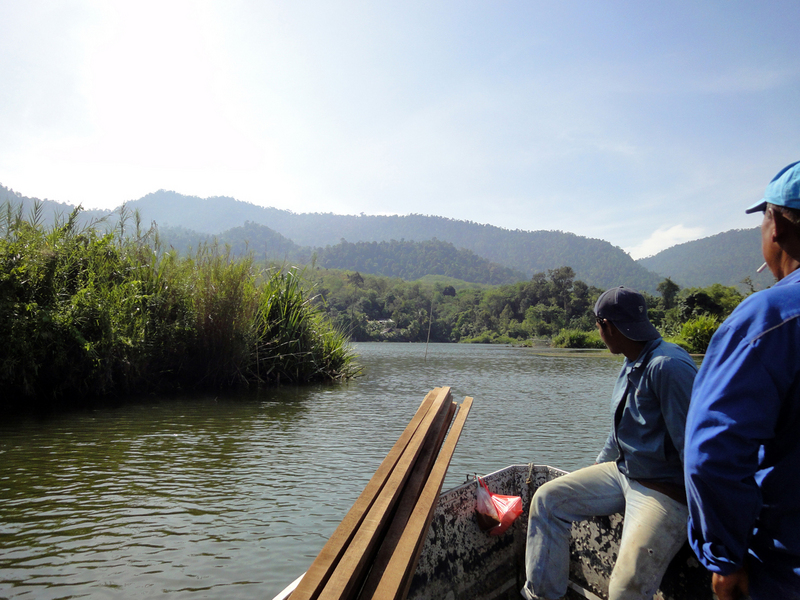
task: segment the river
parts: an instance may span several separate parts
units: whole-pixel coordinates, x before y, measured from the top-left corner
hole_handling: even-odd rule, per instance
[[[512,464],[535,462],[571,470],[593,462],[610,427],[609,394],[623,360],[607,353],[476,345],[356,344],[366,375],[346,384],[283,388],[247,394],[140,398],[126,406],[0,423],[0,598],[70,599],[77,598],[268,600],[306,569],[407,424],[428,390],[451,385],[456,402],[472,395],[474,403],[445,480],[445,489],[461,484],[468,474],[484,474]]]

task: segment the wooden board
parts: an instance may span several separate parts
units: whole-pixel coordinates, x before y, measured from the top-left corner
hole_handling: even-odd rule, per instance
[[[473,400],[468,396],[461,405],[458,413],[434,466],[395,551],[374,593],[371,598],[383,600],[401,600],[406,597],[412,576],[417,564],[422,546],[426,536],[448,467]]]
[[[355,597],[378,547],[381,538],[390,520],[392,512],[402,494],[406,482],[428,436],[438,436],[439,431],[433,431],[433,425],[441,413],[446,413],[450,403],[450,388],[439,388],[432,405],[413,435],[384,486],[339,560],[323,589],[318,596],[319,600],[348,600]]]
[[[292,600],[316,600],[327,582],[356,532],[389,478],[420,425],[428,414],[437,397],[442,394],[450,397],[450,388],[436,388],[427,394],[414,416],[378,468],[340,524],[331,536],[298,585],[291,595]]]
[[[451,402],[448,410],[434,425],[434,429],[439,432],[436,437],[430,436],[425,445],[404,489],[388,529],[385,534],[374,559],[366,580],[359,594],[359,598],[371,598],[400,540],[411,515],[432,469],[458,404]]]

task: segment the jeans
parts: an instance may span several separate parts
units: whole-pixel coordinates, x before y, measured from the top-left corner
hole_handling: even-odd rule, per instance
[[[567,590],[569,569],[569,545],[572,521],[625,512],[619,551],[609,584],[609,600],[651,600],[670,562],[686,540],[688,511],[686,506],[661,493],[648,488],[620,473],[614,461],[587,467],[548,482],[537,490],[531,502],[526,549],[526,569],[527,581],[522,593],[526,598],[551,600],[563,597]]]

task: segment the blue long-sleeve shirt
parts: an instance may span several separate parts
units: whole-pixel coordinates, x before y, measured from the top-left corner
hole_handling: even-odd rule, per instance
[[[604,447],[597,458],[597,462],[617,461],[620,472],[633,479],[676,484],[683,487],[683,471],[682,460],[686,417],[697,367],[687,352],[678,346],[660,338],[648,342],[634,362],[626,359],[615,385],[612,398],[612,429]]]
[[[773,574],[764,579],[800,590],[800,284],[800,270],[796,270],[769,289],[752,295],[742,302],[714,335],[695,384],[687,422],[685,468],[689,510],[689,542],[701,562],[711,571],[726,575],[742,567],[746,554]],[[751,590],[768,585],[751,578]],[[778,597],[768,591],[759,596],[754,592],[752,597]]]

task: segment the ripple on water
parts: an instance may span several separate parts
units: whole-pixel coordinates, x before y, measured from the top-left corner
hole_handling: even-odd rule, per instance
[[[445,488],[460,484],[468,473],[486,473],[511,464],[533,461],[573,469],[593,461],[610,424],[608,397],[621,362],[605,354],[542,353],[528,349],[479,346],[430,345],[426,361],[423,346],[410,344],[358,344],[368,375],[345,385],[290,388],[236,397],[200,397],[168,400],[150,399],[130,406],[0,426],[0,597],[13,598],[200,598],[270,598],[307,568],[414,414],[427,391],[439,385],[453,385],[454,400],[460,403],[467,394],[476,399],[451,465]]]

